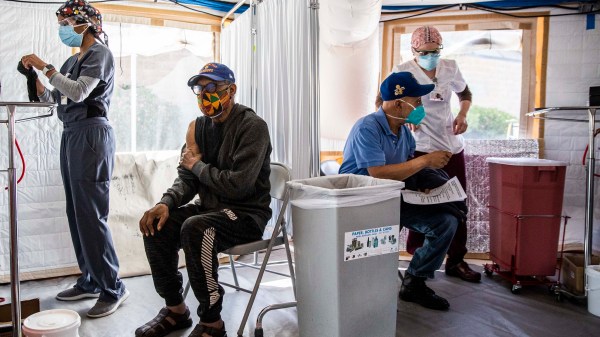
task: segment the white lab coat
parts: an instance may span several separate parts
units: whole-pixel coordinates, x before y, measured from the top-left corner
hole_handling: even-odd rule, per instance
[[[416,141],[416,151],[428,153],[438,150],[442,150],[449,151],[454,154],[461,152],[464,148],[464,140],[462,135],[454,135],[453,128],[454,115],[452,113],[450,103],[452,92],[458,93],[464,91],[467,85],[455,61],[446,59],[440,59],[436,69],[436,76],[437,82],[435,88],[430,94],[422,97],[422,101],[426,112],[426,116],[421,123],[418,130],[413,133]],[[393,71],[396,72],[406,71],[412,73],[420,84],[435,84],[424,72],[413,59],[396,66]],[[434,97],[438,97],[442,100],[433,100]]]

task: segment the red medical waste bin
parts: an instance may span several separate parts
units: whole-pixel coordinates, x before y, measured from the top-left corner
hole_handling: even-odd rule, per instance
[[[490,222],[490,258],[503,269],[512,271],[514,275],[531,276],[547,276],[555,274],[557,249],[561,220],[565,176],[567,163],[549,160],[528,158],[487,158],[490,171],[490,196],[489,200]]]

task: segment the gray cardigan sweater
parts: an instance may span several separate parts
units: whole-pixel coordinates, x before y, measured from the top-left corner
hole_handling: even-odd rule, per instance
[[[213,210],[230,209],[237,213],[244,213],[251,216],[263,230],[271,216],[272,212],[270,208],[270,156],[272,149],[267,124],[251,109],[240,104],[235,104],[229,116],[225,121],[223,127],[223,141],[220,148],[216,163],[207,163],[203,161],[199,161],[193,166],[191,171],[179,166],[178,175],[173,184],[163,196],[160,202],[166,204],[171,210],[186,204],[198,195],[194,203],[206,210]],[[200,117],[196,120],[195,139],[197,144],[201,148],[199,132],[204,129],[204,124],[213,122],[208,117]]]

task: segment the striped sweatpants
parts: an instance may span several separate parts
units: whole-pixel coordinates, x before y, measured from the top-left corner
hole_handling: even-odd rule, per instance
[[[225,250],[233,246],[258,240],[262,237],[262,231],[258,225],[250,216],[237,213],[233,210],[225,209],[218,211],[207,211],[195,205],[185,205],[170,212],[169,218],[161,230],[155,232],[154,236],[144,236],[145,251],[149,262],[156,291],[165,301],[167,306],[175,306],[183,302],[183,278],[178,269],[178,252],[183,247],[191,287],[200,304],[197,311],[202,323],[210,323],[218,321],[221,313],[224,290],[218,283],[218,266],[217,253]]]

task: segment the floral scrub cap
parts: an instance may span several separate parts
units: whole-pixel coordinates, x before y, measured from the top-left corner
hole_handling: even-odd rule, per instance
[[[103,33],[102,26],[102,16],[99,10],[95,8],[86,1],[84,0],[67,0],[56,12],[57,17],[60,15],[66,18],[73,17],[76,21],[81,22],[86,22],[90,24],[90,28],[93,32],[95,37],[99,37],[99,35]]]

